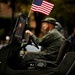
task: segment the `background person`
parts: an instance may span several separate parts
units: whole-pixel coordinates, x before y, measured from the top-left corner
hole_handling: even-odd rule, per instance
[[[55,28],[64,36],[64,29],[60,23],[58,22],[56,22],[56,24]]]
[[[73,32],[68,38],[68,39],[71,43],[71,46],[70,51],[75,51],[75,25],[73,28]]]

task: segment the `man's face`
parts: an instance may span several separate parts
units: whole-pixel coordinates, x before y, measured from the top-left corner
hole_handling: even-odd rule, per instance
[[[44,32],[48,31],[49,27],[49,23],[45,22],[42,22],[41,31]]]

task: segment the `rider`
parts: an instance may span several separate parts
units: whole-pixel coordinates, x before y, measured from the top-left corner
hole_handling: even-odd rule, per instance
[[[22,63],[25,63],[26,61],[33,60],[36,58],[39,59],[43,59],[50,60],[54,61],[56,59],[58,52],[59,49],[61,45],[65,38],[64,37],[55,27],[57,25],[56,22],[57,22],[56,19],[50,17],[46,17],[43,21],[42,19],[42,30],[40,31],[44,32],[45,35],[41,38],[41,39],[35,36],[31,31],[27,30],[26,31],[25,33],[28,34],[33,37],[33,38],[37,44],[41,46],[41,51],[39,52],[27,52]]]
[[[75,51],[75,25],[73,28],[73,32],[68,38],[68,39],[71,43],[71,47],[70,51]]]

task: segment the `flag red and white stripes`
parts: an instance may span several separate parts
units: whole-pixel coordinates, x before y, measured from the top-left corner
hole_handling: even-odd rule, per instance
[[[49,15],[52,10],[54,6],[55,5],[51,3],[46,1],[42,0],[42,3],[39,5],[40,0],[37,4],[36,2],[39,0],[33,0],[36,1],[32,3],[31,10],[43,13],[44,14]]]

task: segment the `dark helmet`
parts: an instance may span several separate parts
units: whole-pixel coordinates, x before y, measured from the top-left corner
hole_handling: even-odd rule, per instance
[[[62,25],[58,22],[56,22],[56,24],[55,28],[59,31],[61,31],[63,29]]]
[[[42,22],[46,22],[50,23],[54,25],[58,25],[55,23],[57,22],[56,19],[49,17],[44,19],[43,18]]]

